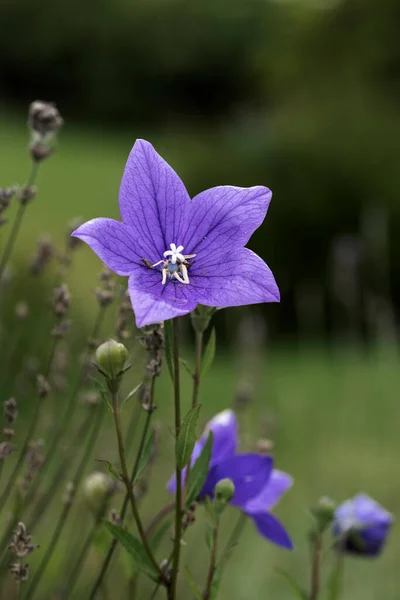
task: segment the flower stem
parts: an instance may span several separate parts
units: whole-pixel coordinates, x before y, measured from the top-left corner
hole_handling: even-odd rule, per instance
[[[195,335],[195,368],[193,374],[193,381],[192,404],[192,409],[198,404],[198,400],[200,381],[200,375],[201,363],[203,344],[203,333],[196,330]]]
[[[45,554],[33,578],[24,600],[31,600],[33,597],[50,559],[53,554],[58,541],[66,523],[68,516],[73,505],[72,498],[71,501],[66,501],[58,521],[49,545]],[[82,478],[96,441],[101,428],[101,423],[105,413],[104,407],[101,404],[98,408],[97,418],[93,424],[90,436],[88,440],[84,454],[79,464],[72,482],[73,486],[73,494],[76,494],[76,489],[79,485]]]
[[[322,538],[320,534],[316,534],[315,539],[313,543],[312,554],[311,579],[310,600],[318,600],[319,595],[320,583],[320,570],[322,558]]]
[[[6,245],[0,260],[0,282],[3,276],[4,271],[11,256],[23,219],[27,204],[20,202],[18,210]],[[26,187],[32,186],[36,180],[39,164],[38,162],[32,161],[31,170]]]
[[[177,583],[179,567],[181,543],[182,517],[182,485],[181,470],[176,464],[176,483],[175,506],[175,530],[171,580],[171,584],[168,596],[170,600],[175,600],[176,596]],[[180,396],[179,355],[179,323],[178,319],[173,319],[172,323],[173,333],[173,354],[174,376],[174,401],[175,423],[175,438],[177,439],[179,435],[181,423]]]
[[[139,465],[147,438],[153,412],[152,408],[154,403],[154,396],[155,378],[153,375],[150,385],[150,409],[147,413],[147,417],[133,468],[131,473],[130,484],[132,485],[137,473]],[[117,541],[114,537],[107,554],[104,560],[98,577],[92,589],[89,600],[94,600],[98,592],[101,588],[106,574],[117,545]],[[120,513],[121,521],[124,521],[129,503],[129,495],[127,490],[125,495],[122,507]]]
[[[114,421],[117,438],[121,470],[122,479],[126,489],[130,503],[134,519],[144,548],[149,558],[162,581],[166,584],[168,583],[168,579],[161,569],[153,553],[146,536],[137,507],[132,485],[130,477],[127,469],[124,444],[120,416],[119,406],[117,394],[113,392],[111,396]]]
[[[216,568],[217,556],[217,546],[218,538],[219,522],[219,518],[218,521],[214,528],[213,533],[213,541],[211,550],[211,554],[208,573],[207,580],[206,589],[204,593],[204,600],[210,600],[212,593],[212,585]]]

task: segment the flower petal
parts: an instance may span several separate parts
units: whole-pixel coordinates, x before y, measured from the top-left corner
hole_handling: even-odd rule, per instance
[[[266,512],[255,515],[250,515],[254,521],[258,531],[261,535],[273,543],[287,549],[293,549],[293,544],[289,536],[281,523],[272,515]]]
[[[135,314],[136,324],[138,328],[154,323],[185,315],[194,310],[196,306],[196,302],[187,286],[183,285],[179,283],[169,282],[165,285],[162,285],[159,271],[148,270],[145,268],[137,267],[130,277],[128,286],[133,310]]]
[[[256,514],[261,512],[270,511],[278,502],[284,493],[290,488],[293,483],[293,480],[291,476],[278,470],[274,469],[272,472],[267,484],[256,497],[251,499],[246,505],[244,510],[249,514]]]
[[[235,486],[235,493],[231,503],[235,505],[243,507],[250,499],[260,493],[261,489],[265,486],[272,471],[273,462],[271,457],[263,456],[256,454],[239,454],[223,461],[212,467],[201,493],[202,498],[208,495],[212,497],[216,483],[222,479],[227,478],[231,479]]]
[[[96,218],[85,223],[73,232],[72,236],[76,237],[87,243],[105,264],[119,275],[130,275],[140,260],[140,246],[133,240],[128,228],[121,222],[106,218]]]
[[[272,272],[262,259],[249,249],[243,248],[225,256],[221,261],[215,261],[210,257],[209,262],[201,267],[195,262],[190,271],[190,287],[193,287],[197,302],[206,306],[221,307],[236,306],[269,302],[278,302],[280,298],[279,291]]]
[[[181,242],[185,247],[185,254],[196,253],[200,257],[221,252],[225,249],[241,247],[245,245],[255,230],[260,226],[264,219],[272,196],[271,190],[262,186],[257,186],[249,188],[243,188],[232,186],[219,186],[204,191],[192,199],[190,217]]]
[[[137,140],[129,156],[121,182],[119,200],[122,219],[130,228],[135,239],[141,242],[144,247],[148,246],[148,254],[143,257],[154,263],[162,258],[163,252],[169,249],[171,243],[178,245],[182,244],[183,231],[188,222],[188,212],[190,208],[190,198],[182,181],[172,168],[160,157],[149,142],[142,140]]]

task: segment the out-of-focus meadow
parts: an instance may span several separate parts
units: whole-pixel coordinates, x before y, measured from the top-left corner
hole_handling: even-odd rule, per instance
[[[65,3],[18,1],[0,5],[0,103],[0,187],[25,182],[29,171],[25,106],[34,99],[55,100],[65,120],[54,155],[40,167],[37,198],[28,207],[0,303],[4,316],[0,338],[8,364],[1,366],[2,401],[19,392],[21,420],[16,423],[16,444],[21,443],[32,406],[34,391],[29,370],[41,369],[49,348],[48,320],[34,316],[45,311],[54,279],[54,267],[37,279],[28,270],[38,236],[47,232],[60,249],[64,244],[67,222],[76,217],[118,216],[118,187],[128,153],[135,139],[144,136],[179,173],[192,195],[212,185],[268,185],[275,193],[266,220],[248,244],[271,266],[282,292],[281,305],[224,310],[217,314],[217,359],[201,386],[202,421],[232,405],[241,381],[254,385],[254,398],[241,418],[243,448],[253,448],[260,437],[272,438],[278,467],[294,475],[295,485],[276,510],[296,543],[294,553],[282,552],[258,537],[250,522],[225,574],[220,599],[267,598],[289,600],[291,592],[274,567],[282,567],[307,585],[309,577],[308,506],[325,494],[341,501],[360,490],[370,494],[396,515],[400,508],[400,486],[398,473],[400,406],[399,401],[398,328],[400,232],[399,172],[400,13],[397,0],[345,0],[334,2],[298,2],[193,0],[74,2]],[[66,277],[71,294],[72,325],[65,384],[70,389],[97,310],[93,291],[98,282],[99,261],[87,247],[79,249]],[[344,600],[399,600],[400,581],[396,559],[400,553],[400,535],[395,526],[385,551],[376,561],[348,559]],[[173,464],[171,385],[166,373],[157,385],[155,419],[163,424],[157,461],[151,473],[151,492],[140,507],[146,520],[169,499],[164,488]],[[90,517],[79,492],[67,530],[50,561],[48,573],[36,597],[45,600],[68,582],[68,557],[90,529]],[[41,548],[28,557],[32,574],[39,565],[60,511],[61,487],[47,512],[37,522],[32,535]],[[201,522],[188,533],[182,564],[191,563],[193,575],[205,579],[206,546]],[[95,459],[115,460],[116,445],[108,415],[86,472],[100,468]],[[98,547],[89,553],[73,597],[85,599],[102,562]],[[120,553],[111,573],[110,597],[128,598],[127,566]],[[63,397],[54,394],[40,423],[40,434],[47,439],[62,410]],[[30,313],[18,332],[15,328],[14,306],[20,299],[30,304]],[[143,360],[133,333],[134,366],[132,380],[139,381]],[[113,335],[115,311],[111,308],[99,337]],[[183,399],[189,407],[190,378],[185,377]],[[13,464],[12,457],[5,462],[1,482],[5,482]],[[8,223],[0,228],[2,248],[11,227]],[[60,448],[49,481],[63,458]],[[267,325],[253,330],[251,316]],[[81,405],[74,419],[78,428],[84,409]],[[17,205],[6,211],[11,224]],[[235,510],[230,508],[228,522],[235,523]],[[191,336],[185,331],[189,358]],[[14,594],[11,580],[4,594]],[[124,411],[128,427],[130,405]]]

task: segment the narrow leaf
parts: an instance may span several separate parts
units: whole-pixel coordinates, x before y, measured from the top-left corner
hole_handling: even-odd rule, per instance
[[[201,365],[200,375],[203,377],[209,369],[214,361],[216,350],[216,332],[214,327],[211,332],[210,336],[205,349],[204,354]]]
[[[121,475],[117,473],[117,472],[113,466],[112,463],[106,460],[98,459],[96,459],[96,461],[102,463],[107,469],[111,475],[120,481],[122,481],[122,479]]]
[[[192,591],[195,599],[198,600],[203,600],[203,596],[200,590],[198,585],[194,579],[188,567],[185,567],[185,575]]]
[[[193,373],[192,369],[189,365],[187,361],[187,360],[184,359],[180,357],[179,360],[182,365],[191,377],[193,377]]]
[[[339,600],[342,594],[343,580],[344,561],[342,556],[339,555],[333,568],[327,583],[327,589],[326,600]]]
[[[151,433],[148,437],[142,452],[139,462],[136,474],[133,481],[133,485],[138,481],[149,461],[151,456],[155,438],[155,430],[153,429]]]
[[[308,600],[309,596],[307,592],[301,588],[301,587],[293,577],[285,571],[279,568],[276,568],[277,573],[279,573],[287,582],[298,599],[303,600]]]
[[[176,441],[176,459],[178,467],[182,469],[189,464],[196,441],[196,428],[199,416],[201,405],[197,405],[188,412],[184,419],[180,429],[178,437]]]
[[[164,321],[164,329],[165,351],[165,355],[168,368],[172,381],[174,376],[173,361],[173,344],[172,325],[171,320]]]
[[[130,391],[121,404],[121,407],[137,393],[142,386],[143,384],[143,382],[141,382],[138,384]]]
[[[145,549],[140,541],[124,529],[108,521],[104,521],[104,524],[110,532],[123,546],[132,557],[136,567],[148,575],[153,581],[158,582],[158,574],[147,554]]]
[[[221,582],[221,579],[222,571],[219,565],[218,564],[215,568],[212,581],[211,588],[210,600],[216,600],[219,590]]]
[[[210,431],[206,442],[198,458],[195,462],[191,469],[187,486],[186,507],[189,507],[190,505],[198,496],[208,475],[212,452],[213,440],[213,433]]]
[[[172,520],[168,519],[159,527],[149,541],[151,547],[154,553],[155,552],[156,552],[161,544],[163,539],[168,531],[171,525],[171,521]]]

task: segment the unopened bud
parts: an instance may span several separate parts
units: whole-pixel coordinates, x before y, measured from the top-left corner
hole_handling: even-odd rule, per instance
[[[234,495],[235,487],[233,482],[230,478],[226,478],[221,480],[216,484],[214,492],[216,500],[226,503],[230,502]]]
[[[311,512],[315,518],[316,524],[317,533],[321,534],[330,526],[334,519],[335,511],[337,507],[337,503],[329,497],[322,497],[318,502],[316,506],[311,509]]]
[[[127,368],[126,363],[128,356],[128,350],[123,344],[111,339],[97,347],[95,355],[96,361],[96,365],[99,371],[108,381],[108,382],[113,384],[110,388],[112,387],[112,391],[116,391],[118,389],[121,378],[124,372]]]
[[[103,509],[108,499],[115,489],[114,483],[109,476],[102,472],[98,471],[90,474],[85,481],[83,490],[86,501],[90,509],[96,513]]]

